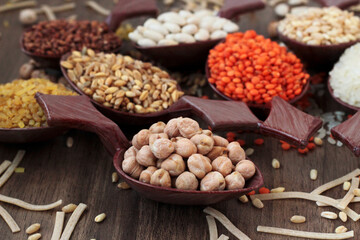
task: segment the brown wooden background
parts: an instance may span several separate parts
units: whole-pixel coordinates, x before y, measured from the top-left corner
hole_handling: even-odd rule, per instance
[[[89,239],[94,238],[98,240],[117,239],[156,239],[160,240],[175,239],[209,239],[206,221],[202,206],[185,207],[162,204],[145,199],[132,190],[121,190],[111,183],[111,174],[114,170],[111,158],[95,134],[72,130],[65,135],[47,142],[19,145],[0,143],[0,161],[7,159],[12,160],[18,149],[26,149],[27,152],[21,166],[25,168],[25,174],[14,174],[2,189],[0,193],[37,204],[44,204],[63,199],[65,204],[82,202],[88,204],[88,209],[75,229],[72,239]],[[282,186],[289,190],[310,191],[321,184],[343,175],[359,166],[358,161],[346,147],[340,148],[327,143],[306,155],[301,155],[295,150],[284,152],[277,140],[265,137],[265,144],[259,147],[255,146],[255,154],[251,157],[261,169],[265,179],[266,186],[270,188]],[[263,210],[256,209],[249,204],[245,205],[234,199],[212,206],[225,214],[232,222],[253,239],[288,239],[290,238],[256,233],[256,225],[283,227],[301,230],[323,232],[334,232],[336,227],[343,224],[340,220],[327,220],[319,217],[322,209],[316,207],[315,203],[299,200],[287,200],[266,202]],[[0,79],[2,83],[11,81],[18,76],[18,69],[28,59],[21,52],[19,46],[19,38],[23,29],[18,20],[18,12],[0,13],[0,31],[2,35],[0,42]],[[5,222],[0,219],[0,239],[26,239],[25,229],[31,224],[37,222],[41,223],[42,239],[50,239],[55,218],[55,211],[39,212],[32,212],[8,205],[2,204],[10,213],[22,229],[20,233],[12,234]],[[268,8],[253,14],[247,14],[241,17],[241,30],[254,29],[259,33],[267,35],[267,25],[274,17],[272,9]],[[80,19],[93,19],[101,20],[105,18],[85,7],[83,1],[77,1],[76,13]],[[344,110],[327,95],[317,101],[325,111]],[[296,214],[306,216],[308,222],[298,225],[291,224],[288,219]],[[348,229],[354,229],[359,240],[360,226],[350,220],[344,224]],[[103,211],[107,214],[106,220],[100,224],[94,223],[94,217]],[[308,176],[311,168],[317,169],[319,174],[318,180],[312,182]],[[252,134],[241,135],[247,142],[247,147],[252,146],[252,140],[260,136]],[[272,158],[278,158],[282,164],[281,169],[276,170],[271,167]],[[66,148],[65,142],[68,136],[74,137],[74,147]],[[340,187],[328,194],[334,197],[340,197],[344,194]],[[227,230],[218,223],[218,230],[234,239]],[[103,5],[110,8],[113,4],[111,0],[101,1]],[[56,15],[60,18],[68,16],[75,12],[68,12]],[[64,3],[60,0],[53,0],[51,4]],[[9,21],[9,27],[4,27],[3,21]],[[136,129],[122,129],[129,133]],[[360,207],[353,206],[355,210],[360,211]]]

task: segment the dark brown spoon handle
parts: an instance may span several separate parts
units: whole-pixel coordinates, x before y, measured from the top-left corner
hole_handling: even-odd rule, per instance
[[[239,15],[245,13],[256,10],[261,9],[265,7],[265,5],[264,1],[260,0],[225,0],[223,5],[219,12],[219,16],[225,18],[230,19],[234,18]]]
[[[322,124],[321,119],[314,117],[299,110],[279,97],[274,97],[271,102],[271,108],[270,113],[266,120],[260,127],[260,132],[264,134],[279,138],[292,144],[302,147],[306,147],[308,143],[309,138],[316,133],[317,130],[321,128]]]
[[[158,12],[158,9],[156,5],[156,1],[154,0],[119,0],[118,2],[107,19],[106,22],[111,30],[114,31],[118,28],[123,21],[129,18],[145,15],[156,16]]]
[[[104,145],[113,156],[117,150],[130,148],[129,142],[118,126],[118,125],[113,122],[100,113],[91,103],[88,97],[84,96],[64,96],[48,95],[37,93],[35,97],[40,105],[43,109],[46,116],[48,125],[51,126],[55,126],[71,128],[75,128],[96,133],[100,138]]]
[[[339,140],[344,143],[347,147],[351,149],[356,156],[359,157],[360,155],[360,136],[359,132],[360,122],[360,111],[358,111],[354,116],[337,126],[331,129],[332,136],[336,139]]]
[[[250,110],[246,104],[242,102],[233,101],[213,100],[207,100],[195,97],[185,96],[180,99],[178,104],[176,106],[172,111],[175,111],[179,109],[189,108],[193,113],[201,118],[207,122],[213,130],[256,130],[261,122]]]

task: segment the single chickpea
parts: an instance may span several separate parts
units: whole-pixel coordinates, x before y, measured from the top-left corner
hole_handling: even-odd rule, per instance
[[[163,139],[168,139],[168,135],[165,133],[152,133],[154,134],[150,134],[149,139],[149,143],[150,147],[157,139],[165,138]]]
[[[149,129],[150,132],[153,133],[163,133],[166,125],[164,122],[160,121],[156,123],[155,123],[152,125],[151,126]]]
[[[151,150],[156,158],[163,159],[168,157],[174,150],[174,145],[172,141],[168,139],[157,139],[151,146]]]
[[[182,118],[183,117],[178,117],[180,118],[176,118],[169,120],[164,129],[164,133],[166,133],[170,138],[179,136],[180,134],[177,124]]]
[[[200,129],[199,125],[195,120],[188,118],[181,118],[177,123],[177,128],[178,128],[181,135],[186,138],[190,138],[196,134]]]
[[[139,181],[146,183],[150,183],[150,180],[152,175],[157,169],[156,167],[152,166],[149,167],[141,172],[139,179]]]
[[[128,174],[132,177],[136,179],[138,179],[143,169],[143,165],[142,167],[136,160],[135,157],[128,157],[130,158],[125,158],[122,163],[122,168],[124,172]]]
[[[129,157],[134,157],[135,159],[138,150],[133,146],[132,146],[127,150],[125,151],[124,155],[124,159],[131,158]]]
[[[189,139],[196,145],[198,153],[205,155],[211,151],[214,145],[214,140],[210,137],[204,134],[198,134]]]
[[[197,149],[194,143],[188,139],[186,138],[177,138],[175,144],[175,152],[181,156],[185,158],[187,158],[193,154],[197,153]]]
[[[212,131],[205,129],[207,130],[203,130],[202,129],[201,134],[204,134],[210,137],[213,137],[213,135]]]
[[[218,172],[214,171],[212,172],[210,172],[201,180],[200,185],[200,190],[203,191],[213,191],[224,190],[226,185],[225,180],[222,174]]]
[[[133,137],[132,141],[132,145],[139,150],[142,146],[150,144],[149,143],[149,139],[150,131],[146,129],[144,129],[140,131]]]
[[[230,159],[226,157],[222,156],[218,157],[212,162],[212,169],[221,173],[224,177],[231,173],[234,167]]]
[[[177,176],[184,172],[186,167],[185,163],[182,157],[183,156],[181,156],[177,154],[172,154],[165,160],[161,163],[161,168],[166,170],[169,172],[170,176]]]
[[[239,172],[235,171],[234,172],[230,174],[225,177],[226,187],[226,189],[231,190],[241,189],[243,188],[245,184],[245,180],[244,178]]]
[[[246,180],[247,180],[254,176],[256,170],[255,166],[253,162],[249,160],[243,160],[236,164],[235,171],[239,172],[244,178]]]
[[[197,189],[199,184],[197,179],[195,175],[193,173],[186,171],[181,174],[176,178],[175,187],[179,189],[188,190],[195,190]]]
[[[215,146],[227,147],[229,143],[230,142],[226,141],[228,140],[222,137],[217,135],[213,135],[214,143]]]
[[[21,10],[19,15],[19,19],[22,24],[32,24],[36,22],[38,18],[37,15],[36,11],[32,9],[24,9],[22,10]]]
[[[189,171],[193,173],[197,178],[202,179],[206,174],[212,170],[212,165],[211,167],[210,159],[200,154],[192,154],[188,159],[187,163]]]
[[[142,147],[138,152],[136,156],[136,161],[141,165],[146,167],[151,166],[155,166],[156,164],[156,159],[151,150],[149,146],[147,145],[143,146]]]
[[[152,175],[150,180],[150,184],[163,187],[171,187],[171,179],[169,174],[166,170],[162,169],[157,169]]]
[[[233,164],[237,164],[240,161],[245,159],[246,157],[245,152],[238,142],[232,142],[228,144],[227,148],[229,152],[228,156],[233,163]]]
[[[213,147],[213,148],[206,156],[212,161],[218,157],[223,156],[227,156],[227,154],[228,152],[226,147],[216,146]]]

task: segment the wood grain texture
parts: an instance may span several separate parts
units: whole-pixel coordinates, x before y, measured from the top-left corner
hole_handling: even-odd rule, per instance
[[[0,144],[0,160],[12,159],[20,148],[28,151],[20,166],[25,168],[25,173],[13,175],[1,190],[1,194],[19,198],[35,204],[45,204],[61,198],[65,204],[85,202],[88,206],[75,229],[71,239],[86,240],[93,238],[100,240],[116,239],[125,240],[170,240],[181,240],[186,239],[207,240],[209,237],[205,214],[202,212],[204,207],[192,206],[185,207],[163,204],[142,198],[132,190],[120,190],[111,181],[111,173],[115,171],[112,165],[112,159],[99,139],[95,134],[72,130],[67,134],[45,142],[28,144]],[[256,151],[251,157],[263,173],[266,186],[270,188],[282,186],[291,191],[311,191],[322,184],[346,174],[359,166],[359,160],[345,147],[340,148],[325,142],[323,146],[317,148],[306,155],[301,155],[295,150],[283,151],[278,141],[267,137],[263,146],[255,146],[251,143],[261,135],[243,133],[239,137],[247,141],[246,147],[253,147]],[[334,209],[329,207],[320,208],[314,203],[303,200],[266,201],[264,209],[256,209],[249,204],[245,205],[234,199],[211,206],[223,213],[238,227],[252,239],[259,240],[288,240],[288,237],[257,233],[255,228],[259,225],[289,228],[297,230],[319,232],[333,232],[337,226],[345,224],[338,220],[329,220],[319,217],[322,211]],[[0,42],[0,62],[1,82],[7,82],[18,77],[18,68],[28,59],[20,52],[19,41],[22,29],[18,19],[18,12],[0,13],[0,31],[2,35]],[[27,239],[25,229],[34,222],[41,223],[42,239],[51,239],[56,210],[44,212],[32,212],[4,203],[4,207],[11,214],[21,229],[20,233],[12,234],[6,223],[0,220],[0,238],[10,240]],[[262,34],[266,34],[267,23],[275,19],[271,9],[267,8],[254,14],[248,14],[241,17],[241,30],[255,29]],[[76,13],[80,19],[91,19],[104,20],[104,17],[85,7],[83,1],[77,1]],[[315,100],[325,111],[346,110],[329,97],[328,93],[323,97]],[[306,216],[307,220],[306,224],[294,225],[288,220],[295,214]],[[348,220],[345,227],[355,231],[355,240],[360,237],[360,224]],[[341,199],[345,194],[340,186],[334,190],[324,194]],[[95,216],[103,212],[107,213],[107,218],[100,225],[94,222]],[[229,236],[231,240],[236,240],[221,224],[217,223],[219,235],[224,234]],[[277,158],[281,163],[281,168],[276,170],[271,167],[271,158]],[[311,169],[318,169],[318,180],[311,181],[309,175]],[[73,148],[66,148],[66,140],[68,136],[75,138]],[[139,129],[121,128],[129,138]],[[112,0],[100,1],[107,8],[113,6]],[[69,16],[75,12],[57,13],[57,18]],[[360,205],[350,204],[355,211],[360,212]],[[57,5],[64,2],[61,0],[52,0],[51,4]],[[2,25],[5,20],[9,22],[10,27],[6,28]],[[38,0],[39,4],[50,3],[46,0]],[[125,43],[121,51],[128,51]],[[66,222],[71,214],[66,214]]]

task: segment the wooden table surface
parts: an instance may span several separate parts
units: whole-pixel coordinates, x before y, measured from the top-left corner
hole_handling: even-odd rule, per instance
[[[202,211],[205,206],[177,206],[164,204],[145,199],[132,190],[120,190],[111,181],[111,175],[114,170],[111,158],[95,134],[72,130],[65,135],[46,142],[27,144],[0,144],[0,161],[7,159],[12,160],[19,149],[26,149],[26,154],[21,164],[25,169],[25,173],[14,174],[8,182],[0,189],[1,194],[21,199],[34,204],[46,204],[61,199],[66,203],[86,203],[88,208],[76,228],[71,239],[89,239],[94,238],[98,240],[117,239],[156,239],[160,240],[177,239],[209,239],[208,230],[205,215]],[[252,141],[260,136],[253,134],[243,134],[239,136],[247,141],[247,147],[254,147],[255,153],[251,158],[261,168],[267,188],[282,186],[288,190],[309,192],[318,186],[353,170],[358,166],[358,159],[345,147],[337,147],[325,141],[324,146],[318,147],[306,155],[301,155],[295,150],[283,152],[277,139],[265,138],[264,146],[253,146]],[[286,237],[256,233],[256,227],[260,225],[282,227],[300,230],[332,233],[338,225],[344,225],[349,229],[355,230],[355,239],[359,239],[360,229],[359,225],[350,220],[346,223],[336,220],[329,220],[319,217],[324,208],[317,208],[315,203],[302,200],[285,200],[264,202],[265,208],[261,210],[255,208],[250,204],[243,204],[234,199],[211,206],[222,212],[238,227],[252,239],[291,239]],[[0,81],[5,84],[18,76],[18,69],[28,59],[21,52],[19,46],[19,38],[23,29],[18,20],[18,12],[0,13],[0,31],[2,35],[0,42]],[[55,210],[43,212],[32,212],[6,204],[1,204],[14,218],[21,228],[21,233],[12,234],[5,222],[0,218],[0,239],[26,239],[25,229],[33,223],[40,222],[43,239],[50,239],[55,219]],[[274,17],[272,9],[268,8],[253,14],[247,14],[241,17],[241,29],[256,29],[258,33],[267,35],[267,25]],[[77,1],[76,13],[80,19],[94,19],[101,20],[105,18],[85,7],[82,1]],[[315,101],[326,111],[344,110],[326,93],[324,97]],[[290,223],[289,218],[296,214],[306,216],[307,223],[297,225]],[[94,217],[103,212],[107,214],[106,220],[101,224],[94,223]],[[335,197],[341,197],[345,192],[339,187],[326,194]],[[277,171],[271,167],[272,158],[278,158],[282,165]],[[316,181],[309,180],[310,169],[317,169],[319,177]],[[74,137],[74,146],[68,149],[65,144],[68,135]],[[218,222],[219,233],[228,235],[232,239],[236,239]],[[102,1],[105,7],[113,6],[112,0]],[[75,12],[57,14],[58,18],[69,16]],[[64,3],[60,0],[53,0],[50,4]],[[4,27],[3,21],[8,21],[10,27]],[[128,133],[136,131],[128,128],[123,130]],[[354,211],[360,211],[360,207],[353,205]]]

